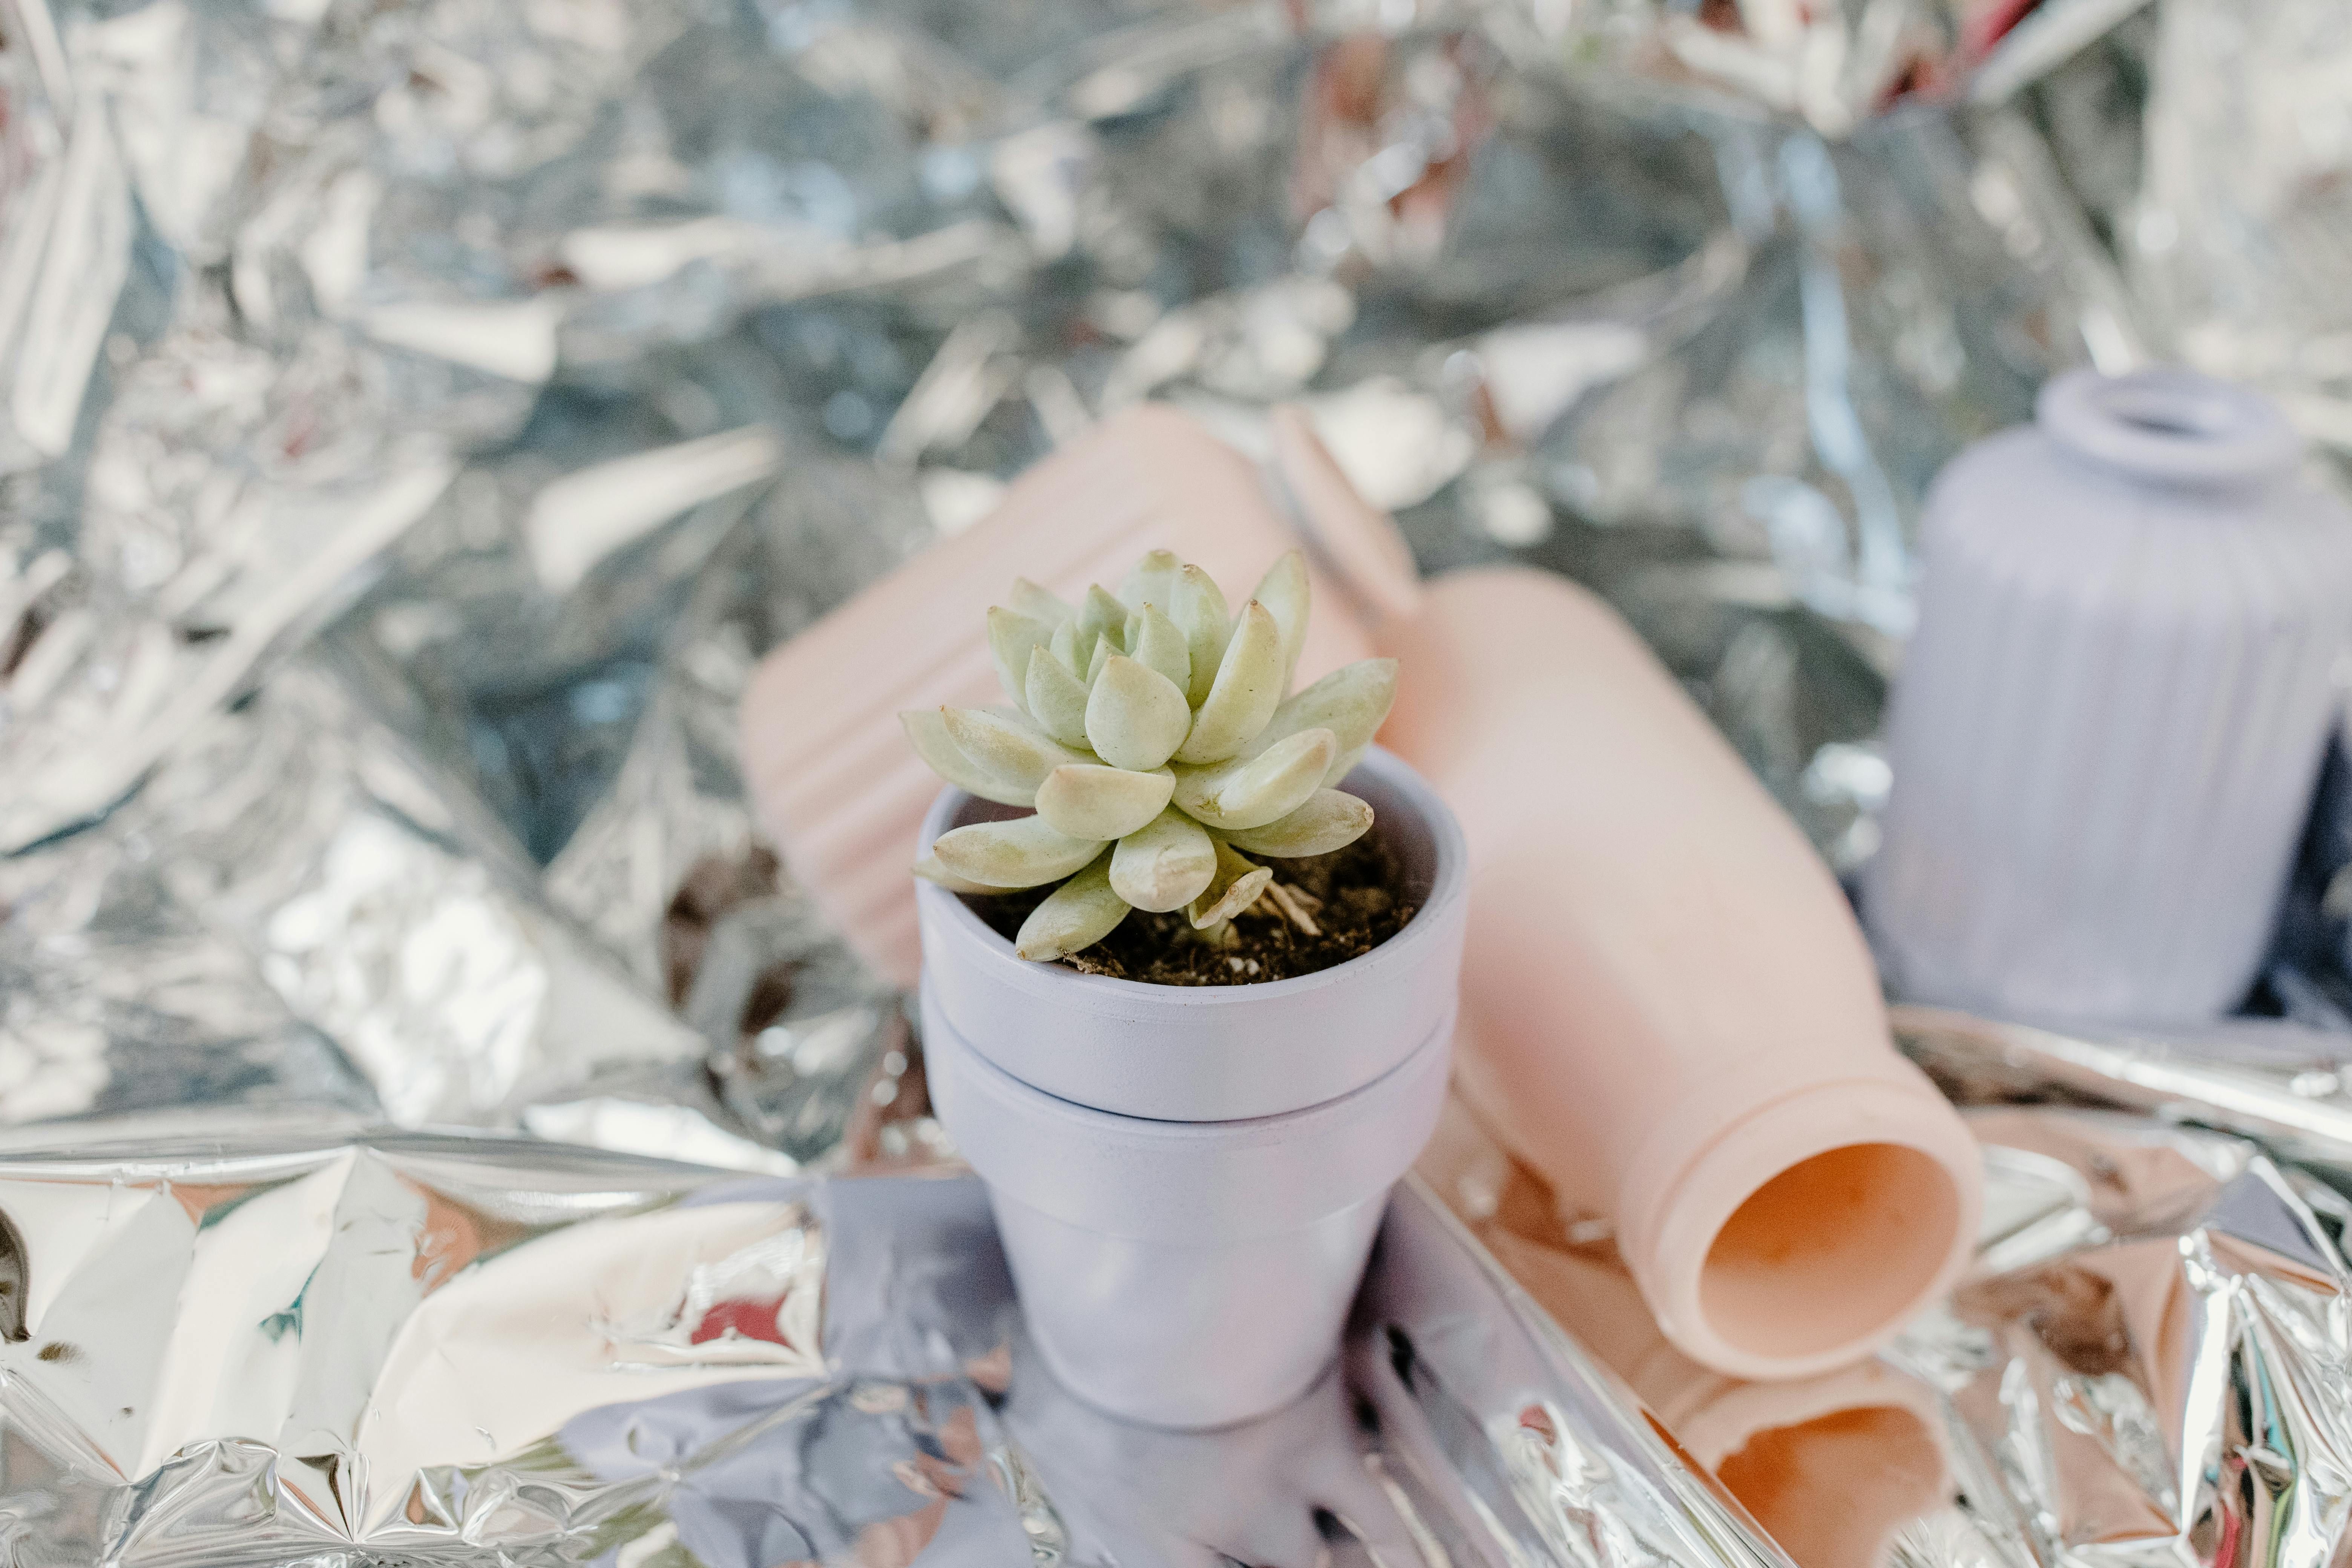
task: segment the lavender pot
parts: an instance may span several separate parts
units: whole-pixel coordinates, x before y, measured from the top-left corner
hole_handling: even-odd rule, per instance
[[[1112,1414],[1156,1426],[1199,1429],[1249,1419],[1297,1398],[1329,1362],[1391,1188],[1425,1143],[1442,1105],[1450,1058],[1466,908],[1464,846],[1451,813],[1404,763],[1375,749],[1342,786],[1370,801],[1419,909],[1405,928],[1372,952],[1314,976],[1209,989],[1152,985],[1025,963],[958,897],[926,883],[918,893],[925,953],[921,1006],[930,1089],[943,1122],[988,1189],[1037,1348],[1068,1388]],[[950,828],[1003,813],[950,789],[925,818],[922,847]]]

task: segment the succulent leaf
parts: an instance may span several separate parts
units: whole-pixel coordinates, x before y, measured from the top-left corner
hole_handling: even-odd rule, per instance
[[[913,868],[916,875],[957,894],[980,895],[1001,893],[1013,890],[971,880],[951,871],[933,854],[927,854],[916,861]]]
[[[926,764],[946,781],[977,797],[1004,805],[1027,806],[1034,805],[1034,786],[1025,790],[999,778],[969,759],[950,735],[940,710],[903,710],[898,716],[910,744]]]
[[[1011,718],[987,710],[943,708],[939,712],[950,738],[967,759],[1013,789],[1028,791],[1028,800],[1034,801],[1035,789],[1055,767],[1087,759],[1053,741],[1024,717]]]
[[[1054,740],[1068,747],[1086,747],[1088,743],[1084,721],[1089,693],[1086,685],[1062,664],[1050,648],[1032,649],[1024,683],[1028,710]]]
[[[1190,703],[1197,709],[1209,696],[1233,629],[1224,597],[1215,583],[1198,566],[1185,565],[1180,570],[1171,617],[1187,637],[1190,673],[1187,693]]]
[[[1335,670],[1283,701],[1260,734],[1243,751],[1244,755],[1258,754],[1280,740],[1311,728],[1329,729],[1339,742],[1339,754],[1324,782],[1327,787],[1335,785],[1358,762],[1393,705],[1397,686],[1397,663],[1391,658],[1360,660]]]
[[[1217,859],[1214,842],[1199,825],[1173,809],[1164,811],[1150,824],[1122,837],[1114,849],[1109,873],[1112,887],[1133,907],[1151,912],[1165,912],[1184,907],[1205,891],[1215,875]]]
[[[1011,597],[1013,610],[1052,626],[1075,618],[1076,611],[1051,591],[1024,577],[1017,577],[1014,582]]]
[[[1036,811],[1055,829],[1075,837],[1108,840],[1120,838],[1151,823],[1169,804],[1174,782],[1169,768],[1142,773],[1088,763],[1061,766],[1047,775],[1036,792]]]
[[[1361,660],[1284,700],[1305,640],[1311,591],[1304,556],[1294,551],[1278,559],[1236,616],[1206,573],[1161,550],[1143,557],[1115,596],[1096,584],[1076,608],[1025,577],[988,616],[989,652],[1013,706],[910,711],[900,715],[910,743],[934,771],[974,796],[1034,811],[1013,821],[979,823],[943,834],[915,867],[916,874],[962,895],[1058,884],[1024,921],[1015,949],[1024,960],[1059,959],[1100,941],[1134,908],[1162,913],[1185,910],[1198,941],[1227,947],[1238,941],[1231,922],[1273,886],[1273,873],[1247,855],[1300,858],[1328,853],[1358,839],[1374,825],[1372,806],[1333,787],[1369,748],[1396,694],[1394,661]]]
[[[1005,822],[980,823],[951,830],[937,838],[931,849],[938,861],[952,875],[992,888],[1016,889],[1034,887],[1066,877],[1089,863],[1105,847],[1101,841],[1076,839],[1053,829],[1042,817],[1034,816]]]
[[[1129,643],[1132,658],[1167,678],[1181,692],[1189,691],[1190,657],[1185,636],[1157,605],[1149,605],[1131,618]]]
[[[1274,879],[1272,870],[1248,861],[1221,841],[1216,844],[1216,869],[1210,886],[1191,904],[1190,920],[1195,930],[1203,930],[1232,920],[1253,906]]]
[[[1122,635],[1129,613],[1127,607],[1099,584],[1092,584],[1078,612],[1078,625],[1081,636],[1091,633],[1098,638],[1107,637],[1116,640]]]
[[[1113,889],[1108,877],[1109,856],[1097,858],[1050,894],[1024,921],[1015,939],[1015,955],[1027,961],[1048,962],[1087,948],[1106,936],[1125,919],[1131,906]]]
[[[1025,703],[1024,683],[1029,647],[1050,644],[1055,630],[1051,625],[1000,606],[992,606],[987,615],[987,630],[992,657],[1000,683],[1016,707]]]
[[[1357,840],[1373,826],[1373,807],[1360,798],[1333,789],[1319,788],[1289,813],[1260,827],[1225,832],[1223,837],[1237,848],[1247,852],[1286,858],[1299,858],[1328,854]]]
[[[1175,754],[1180,762],[1202,765],[1234,756],[1265,728],[1282,699],[1283,658],[1279,628],[1270,612],[1254,601],[1245,606],[1228,643],[1207,699],[1200,703],[1189,734]]]
[[[1079,647],[1079,634],[1075,620],[1063,622],[1055,627],[1048,648],[1076,679],[1083,679],[1087,667],[1087,659],[1081,657]],[[1091,655],[1092,638],[1087,643],[1087,654]]]
[[[1142,557],[1123,581],[1118,597],[1131,612],[1139,612],[1148,605],[1157,606],[1165,613],[1171,609],[1176,585],[1184,565],[1174,552],[1165,550],[1154,550]]]
[[[1255,758],[1237,759],[1204,767],[1179,767],[1175,772],[1174,805],[1203,825],[1229,833],[1268,826],[1297,809],[1315,793],[1339,750],[1329,731],[1316,729],[1286,739]]]
[[[1253,596],[1273,617],[1280,632],[1283,658],[1283,688],[1286,689],[1304,645],[1309,616],[1309,584],[1303,552],[1293,549],[1277,560],[1263,579]]]
[[[1094,681],[1086,713],[1087,731],[1096,754],[1114,767],[1146,772],[1163,766],[1185,737],[1192,717],[1181,689],[1161,674],[1125,656],[1112,656]]]

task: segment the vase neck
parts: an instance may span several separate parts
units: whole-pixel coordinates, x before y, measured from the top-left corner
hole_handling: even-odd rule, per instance
[[[2249,389],[2184,369],[2164,367],[2109,377],[2086,369],[2071,372],[2049,381],[2037,399],[2037,422],[2042,429],[2072,453],[2140,482],[2208,489],[2235,489],[2265,484],[2294,469],[2301,457],[2301,439],[2273,403]]]

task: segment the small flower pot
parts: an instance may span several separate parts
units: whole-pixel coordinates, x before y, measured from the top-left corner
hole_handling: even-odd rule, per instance
[[[1402,860],[1417,912],[1403,929],[1370,952],[1318,973],[1266,984],[1201,988],[1147,984],[1025,962],[961,899],[928,883],[918,890],[924,951],[921,1005],[930,1089],[945,1127],[986,1184],[1037,1348],[1068,1388],[1114,1415],[1152,1425],[1199,1429],[1249,1419],[1297,1398],[1329,1362],[1391,1188],[1435,1126],[1447,1080],[1466,906],[1464,844],[1450,811],[1407,766],[1376,748],[1343,786],[1374,805],[1376,829]],[[922,826],[922,848],[948,829],[1003,814],[952,789],[942,794]]]

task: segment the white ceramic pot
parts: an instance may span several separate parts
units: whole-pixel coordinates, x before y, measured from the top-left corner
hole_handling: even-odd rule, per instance
[[[1343,786],[1373,804],[1377,828],[1402,858],[1415,917],[1375,951],[1317,974],[1259,984],[1206,988],[1150,985],[1025,963],[960,899],[927,883],[918,893],[925,952],[922,1012],[929,1083],[944,1126],[986,1184],[1036,1344],[1067,1387],[1116,1415],[1160,1426],[1204,1428],[1258,1416],[1298,1396],[1329,1362],[1391,1188],[1434,1128],[1447,1080],[1465,910],[1464,848],[1453,816],[1409,768],[1376,749]],[[998,810],[948,790],[926,818],[921,842]]]

